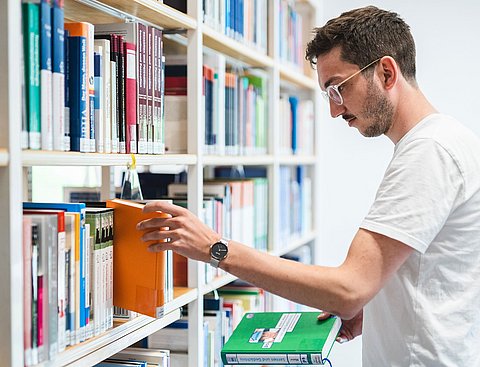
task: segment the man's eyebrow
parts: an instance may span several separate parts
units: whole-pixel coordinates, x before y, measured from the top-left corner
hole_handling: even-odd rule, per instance
[[[338,76],[333,76],[328,79],[327,80],[324,84],[324,87],[325,89],[335,81],[335,80],[341,78]]]

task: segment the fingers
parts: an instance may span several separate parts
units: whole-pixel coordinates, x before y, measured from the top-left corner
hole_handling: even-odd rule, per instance
[[[148,246],[147,250],[150,252],[158,252],[166,250],[168,250],[167,246],[169,243],[170,242],[166,242],[162,243],[156,243],[149,246]]]
[[[168,222],[170,218],[164,218],[156,217],[158,218],[153,218],[144,220],[138,223],[136,227],[137,230],[142,230],[155,229],[161,227],[170,227],[172,226]]]
[[[317,317],[317,319],[321,321],[322,320],[328,319],[331,315],[330,313],[322,311]]]
[[[159,201],[154,201],[148,202],[145,206],[144,205],[143,212],[148,213],[152,212],[159,211],[170,214],[170,215],[175,216],[181,215],[187,210],[179,206],[173,204],[167,201],[157,200]]]
[[[341,344],[348,342],[350,340],[347,337],[343,336],[339,336],[341,335],[337,336],[336,341]]]
[[[160,228],[160,229],[148,232],[145,233],[141,238],[142,241],[146,242],[151,241],[155,241],[166,242],[167,240],[172,241],[173,241],[172,237],[174,237],[174,233],[171,231],[165,228]]]

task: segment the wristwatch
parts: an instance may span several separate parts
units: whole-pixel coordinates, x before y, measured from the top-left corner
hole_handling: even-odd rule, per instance
[[[227,240],[223,238],[216,242],[210,246],[210,254],[211,256],[210,261],[210,265],[215,268],[219,267],[220,260],[221,261],[227,257],[228,253],[228,240]]]

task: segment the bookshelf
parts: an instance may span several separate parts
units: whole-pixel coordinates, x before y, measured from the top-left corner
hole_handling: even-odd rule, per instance
[[[269,9],[269,29],[268,52],[264,53],[232,39],[203,23],[202,2],[189,2],[188,15],[154,0],[65,0],[65,19],[71,21],[87,21],[93,23],[122,22],[126,20],[140,20],[145,23],[180,32],[178,36],[171,36],[168,41],[185,50],[187,55],[189,90],[202,91],[202,68],[204,55],[217,54],[222,65],[238,62],[243,66],[261,68],[268,77],[267,90],[269,108],[268,123],[268,151],[264,155],[230,156],[208,155],[203,152],[202,99],[201,93],[189,93],[187,98],[188,110],[188,154],[136,155],[137,166],[182,166],[187,168],[188,180],[188,207],[195,213],[200,213],[202,206],[204,168],[228,165],[261,166],[266,168],[269,185],[268,209],[271,214],[268,223],[269,245],[282,244],[271,253],[281,255],[305,245],[315,246],[319,236],[315,229],[289,239],[279,236],[280,167],[306,166],[314,185],[320,181],[317,146],[313,155],[281,155],[277,145],[279,134],[277,123],[280,116],[278,105],[281,92],[292,91],[310,99],[319,107],[319,93],[316,80],[307,67],[292,67],[279,59],[275,44],[280,41],[274,31],[278,21],[276,0]],[[103,193],[111,192],[109,179],[113,166],[124,166],[131,161],[130,155],[21,150],[19,140],[21,124],[21,87],[18,82],[21,72],[21,49],[18,45],[21,26],[21,9],[19,0],[0,1],[0,44],[5,52],[0,53],[0,63],[4,69],[0,76],[0,106],[3,112],[0,116],[0,196],[5,208],[0,213],[0,299],[2,342],[0,346],[0,358],[5,365],[23,366],[23,344],[22,289],[17,285],[22,283],[21,225],[22,202],[28,189],[23,170],[33,166],[102,166]],[[38,365],[42,367],[91,365],[97,363],[172,322],[180,317],[180,308],[189,305],[189,367],[202,366],[205,354],[203,343],[203,296],[236,279],[229,273],[204,285],[204,265],[190,260],[188,266],[188,288],[176,288],[173,301],[166,305],[165,317],[158,319],[141,316],[127,322],[117,322],[113,329],[76,346],[68,348],[54,359]],[[311,26],[318,22],[318,4],[313,1],[299,1],[302,7],[308,7]],[[313,213],[312,228],[318,228],[319,218]],[[313,195],[312,209],[319,206],[318,195]],[[319,128],[314,128],[315,141],[319,141]]]

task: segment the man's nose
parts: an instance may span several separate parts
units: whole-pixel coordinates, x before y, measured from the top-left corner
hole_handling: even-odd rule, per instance
[[[335,103],[331,100],[329,100],[329,104],[331,117],[335,118],[341,115],[345,112],[345,108],[343,104],[341,105],[339,105]]]

